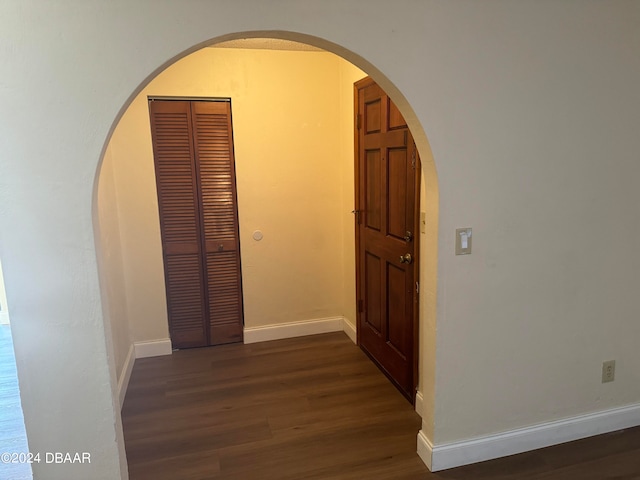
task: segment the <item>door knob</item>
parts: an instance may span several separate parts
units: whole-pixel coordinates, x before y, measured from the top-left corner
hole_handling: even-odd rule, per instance
[[[400,263],[409,264],[411,264],[413,260],[412,255],[408,253],[404,255],[401,255],[400,258]]]
[[[413,239],[413,235],[411,231],[406,231],[406,233],[404,237],[404,240],[407,242],[411,242]]]

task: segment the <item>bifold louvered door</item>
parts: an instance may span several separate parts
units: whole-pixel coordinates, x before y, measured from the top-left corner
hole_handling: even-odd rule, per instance
[[[149,100],[164,260],[167,301],[171,339],[174,349],[238,342],[242,341],[242,298],[240,258],[230,102],[219,101]]]

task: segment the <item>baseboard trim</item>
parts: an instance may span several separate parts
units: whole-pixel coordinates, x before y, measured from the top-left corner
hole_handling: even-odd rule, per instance
[[[423,413],[424,403],[424,398],[423,394],[419,391],[416,392],[415,405],[415,410],[418,415],[422,418],[424,417]]]
[[[122,409],[128,386],[135,361],[135,349],[134,344],[131,344],[123,366],[117,386],[120,405],[120,409]]]
[[[435,471],[432,464],[433,454],[433,447],[430,441],[421,429],[417,436],[417,453],[423,462],[431,472]]]
[[[277,324],[259,327],[244,327],[244,343],[247,344],[289,338],[340,331],[343,331],[343,317],[332,317],[295,322]]]
[[[135,359],[167,355],[171,355],[172,351],[171,340],[167,338],[168,339],[160,339],[151,341],[139,342],[135,342]]]
[[[418,453],[424,462],[433,472],[533,450],[623,429],[640,426],[640,403],[627,406],[561,420],[459,442],[433,446],[427,437],[420,431],[418,435]]]
[[[357,333],[355,325],[350,322],[346,317],[342,317],[342,328],[346,335],[351,339],[353,343],[357,345]]]

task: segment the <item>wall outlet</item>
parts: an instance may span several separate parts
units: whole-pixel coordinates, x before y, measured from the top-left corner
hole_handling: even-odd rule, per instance
[[[603,362],[602,371],[602,383],[613,382],[615,378],[615,360],[610,360],[612,361],[607,361]]]

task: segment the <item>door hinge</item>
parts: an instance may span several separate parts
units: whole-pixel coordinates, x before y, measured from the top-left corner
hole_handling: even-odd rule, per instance
[[[361,129],[362,120],[362,116],[361,114],[357,114],[356,119],[356,127],[358,130]]]
[[[419,282],[416,282],[416,293],[419,294]]]
[[[361,298],[358,302],[358,312],[361,313],[364,311],[364,303],[362,299]]]
[[[415,146],[412,151],[412,156],[411,165],[414,170],[416,169],[416,151]]]

